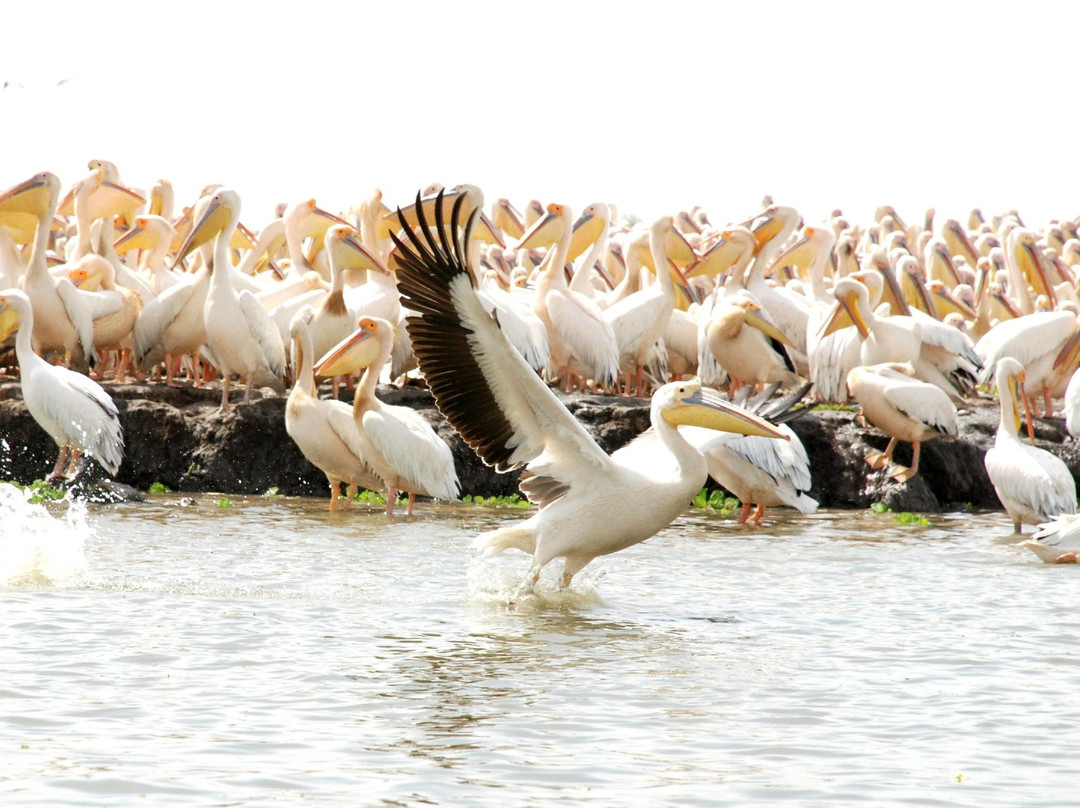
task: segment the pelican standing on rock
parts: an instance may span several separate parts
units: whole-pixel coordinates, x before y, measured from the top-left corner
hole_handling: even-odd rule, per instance
[[[622,462],[619,453],[608,456],[505,339],[496,320],[487,314],[477,297],[464,252],[476,217],[461,222],[461,203],[456,201],[448,227],[437,204],[434,234],[421,214],[418,234],[406,227],[403,238],[394,237],[400,253],[399,286],[408,307],[418,313],[407,321],[418,362],[444,416],[485,463],[505,472],[526,465],[519,488],[541,510],[527,520],[478,536],[474,544],[493,554],[513,547],[534,556],[518,594],[530,592],[545,565],[558,556],[565,559],[561,585],[569,586],[574,575],[594,558],[632,546],[652,536],[682,512],[707,479],[706,459],[678,433],[678,424],[705,426],[720,430],[776,437],[783,437],[771,424],[707,393],[698,382],[673,382],[660,387],[652,398],[651,417],[657,435],[656,450],[643,464],[638,453],[631,462]]]
[[[395,328],[388,322],[378,318],[360,318],[358,330],[320,361],[316,372],[321,376],[334,376],[365,367],[365,371],[355,391],[353,409],[356,428],[353,449],[384,483],[387,515],[392,515],[399,489],[408,493],[407,516],[412,516],[416,494],[447,500],[456,500],[460,488],[451,451],[423,416],[408,407],[387,405],[376,397],[375,390],[382,369],[390,358],[393,347]]]
[[[381,490],[383,486],[381,481],[353,448],[356,442],[356,428],[352,407],[338,400],[318,398],[313,372],[314,355],[309,323],[311,316],[310,307],[295,314],[290,324],[290,334],[293,340],[295,361],[298,367],[297,378],[288,398],[285,415],[287,432],[308,460],[326,475],[331,491],[330,511],[339,509],[341,482],[348,485],[344,508],[348,507],[358,486],[371,490]]]
[[[1062,514],[1076,513],[1076,491],[1075,482],[1068,468],[1061,459],[1047,451],[1024,443],[1019,438],[1021,388],[1026,378],[1022,364],[1010,357],[1003,357],[997,362],[996,379],[1000,399],[1001,417],[993,447],[987,451],[984,460],[986,470],[999,498],[1012,520],[1015,533],[1021,533],[1023,524],[1040,525]]]
[[[63,479],[73,481],[82,470],[85,454],[94,458],[112,475],[116,474],[123,457],[123,438],[116,405],[99,385],[87,377],[63,367],[51,365],[34,353],[31,343],[34,316],[30,300],[21,290],[9,289],[0,291],[0,315],[9,310],[14,313],[14,327],[18,329],[15,348],[20,368],[22,393],[27,408],[35,420],[59,446],[60,453],[48,481]],[[10,335],[0,332],[0,343]],[[2,317],[0,323],[8,321],[9,317]]]
[[[955,407],[947,394],[936,386],[915,379],[910,365],[894,363],[855,367],[848,373],[847,384],[851,395],[859,405],[861,413],[867,421],[891,437],[885,452],[868,455],[865,461],[875,470],[889,468],[890,475],[898,482],[906,482],[918,472],[921,443],[936,438],[954,440],[959,433]],[[901,439],[912,443],[912,464],[910,468],[894,465],[892,455],[896,445]]]
[[[231,376],[235,372],[246,382],[244,400],[249,402],[252,385],[269,386],[280,394],[284,392],[283,378],[285,363],[284,347],[279,332],[263,306],[253,294],[245,290],[237,293],[232,284],[229,243],[239,221],[240,201],[236,192],[222,188],[214,194],[199,221],[188,236],[186,247],[181,249],[181,255],[197,244],[201,244],[216,236],[213,262],[204,310],[206,342],[222,375],[222,392],[221,409],[227,411]]]

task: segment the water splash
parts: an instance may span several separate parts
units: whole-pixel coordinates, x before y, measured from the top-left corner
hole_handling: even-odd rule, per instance
[[[469,564],[467,578],[467,598],[472,604],[502,610],[512,604],[513,611],[532,612],[589,610],[603,603],[595,585],[604,573],[599,564],[595,569],[586,568],[575,577],[570,589],[562,589],[559,584],[562,568],[561,562],[557,560],[544,568],[540,579],[530,593],[522,597],[516,596],[528,564],[511,565],[496,557],[476,556]],[[522,557],[518,554],[513,554],[519,562]]]
[[[85,503],[69,499],[65,500],[66,514],[55,516],[42,504],[35,504],[28,501],[33,494],[6,483],[0,483],[0,585],[51,585],[79,578],[88,567],[84,550],[87,539],[92,535],[92,529],[88,523]]]

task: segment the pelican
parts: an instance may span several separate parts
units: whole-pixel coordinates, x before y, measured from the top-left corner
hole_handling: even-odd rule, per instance
[[[382,482],[352,447],[356,444],[356,426],[351,406],[333,399],[319,399],[316,394],[313,370],[313,345],[308,323],[311,313],[310,309],[297,312],[289,325],[298,372],[296,380],[287,400],[285,415],[286,430],[308,460],[326,475],[331,491],[330,511],[340,507],[340,486],[343,481],[348,487],[344,507],[348,507],[358,486],[370,490],[382,490]]]
[[[711,319],[706,328],[706,336],[711,353],[721,367],[739,383],[748,384],[781,382],[784,387],[798,384],[799,378],[789,357],[784,349],[784,345],[792,345],[788,337],[773,324],[756,301],[745,291],[733,296],[725,295],[714,307]]]
[[[355,390],[353,409],[356,431],[352,445],[355,451],[384,483],[387,515],[392,515],[399,489],[408,493],[407,516],[412,516],[416,494],[448,500],[456,499],[460,488],[450,448],[419,413],[407,407],[387,405],[376,397],[375,390],[382,368],[390,358],[394,340],[394,326],[382,319],[365,317],[360,319],[358,329],[320,361],[316,372],[321,376],[340,375],[365,366],[365,371]]]
[[[17,328],[16,353],[20,368],[22,393],[28,411],[57,444],[60,451],[54,468],[48,479],[53,482],[58,479],[75,480],[85,462],[83,454],[91,456],[112,475],[116,474],[123,458],[123,438],[116,405],[98,384],[83,375],[59,366],[50,365],[33,351],[31,335],[33,331],[34,314],[29,296],[15,289],[0,290],[0,314],[9,309],[15,315],[12,327]],[[10,332],[0,334],[0,343],[9,336]],[[1,317],[0,322],[8,322],[10,317]]]
[[[563,556],[562,586],[569,586],[574,575],[595,557],[619,551],[649,538],[679,515],[703,485],[708,474],[705,458],[678,433],[678,424],[705,426],[720,430],[783,438],[770,423],[706,392],[697,381],[673,382],[660,387],[652,397],[651,415],[658,441],[647,462],[623,462],[619,454],[607,455],[511,346],[478,300],[464,253],[475,219],[471,214],[462,234],[459,230],[461,206],[455,202],[448,230],[442,217],[437,215],[434,235],[423,221],[419,234],[406,230],[403,239],[395,238],[400,254],[399,286],[405,303],[418,314],[407,321],[418,362],[444,416],[485,463],[505,472],[526,465],[519,487],[541,509],[529,519],[478,536],[474,545],[494,554],[511,547],[532,554],[532,563],[518,592],[523,595],[532,589],[546,563]]]
[[[1024,443],[1017,437],[1021,419],[1019,407],[1025,372],[1019,361],[1005,356],[997,362],[996,379],[1000,399],[1001,415],[994,446],[986,452],[984,461],[987,472],[1000,500],[1011,518],[1015,533],[1021,533],[1023,523],[1039,525],[1061,514],[1074,514],[1076,507],[1076,489],[1074,480],[1064,461],[1047,451]]]
[[[284,349],[280,335],[266,311],[253,294],[246,290],[237,293],[232,284],[232,272],[228,257],[228,246],[239,219],[240,201],[236,191],[221,189],[212,196],[198,223],[193,228],[180,255],[215,236],[213,268],[211,272],[203,313],[206,332],[206,342],[222,375],[221,411],[229,409],[229,392],[232,374],[236,373],[246,382],[244,400],[249,402],[252,385],[270,386],[280,393],[284,392],[283,379],[285,360]]]
[[[908,364],[890,363],[856,367],[848,373],[847,384],[851,395],[859,405],[861,413],[867,421],[891,437],[885,452],[868,455],[866,461],[873,470],[888,468],[890,474],[897,482],[906,482],[918,472],[921,443],[936,438],[954,440],[959,433],[955,407],[947,394],[938,387],[913,378],[914,372]],[[892,455],[896,445],[901,439],[912,443],[912,464],[910,468],[894,465]]]
[[[610,386],[615,383],[618,366],[618,344],[612,328],[597,305],[586,297],[569,290],[564,271],[572,237],[572,214],[568,207],[554,203],[548,205],[548,216],[536,223],[530,233],[540,233],[548,226],[560,233],[558,243],[545,257],[537,284],[533,309],[548,329],[549,368],[559,375],[561,381],[568,390],[573,370],[601,385]]]
[[[36,228],[30,255],[20,284],[33,306],[37,316],[33,319],[32,343],[35,350],[43,352],[54,350],[63,351],[68,360],[80,365],[83,360],[93,362],[96,358],[93,342],[92,317],[74,285],[67,278],[55,279],[49,271],[46,256],[50,231],[57,205],[60,181],[54,174],[44,171],[0,194],[0,214],[36,217]]]
[[[81,265],[68,271],[68,278],[82,289],[82,285],[95,285],[101,288],[89,296],[94,300],[92,315],[93,343],[96,351],[117,350],[121,355],[116,372],[116,380],[123,383],[131,357],[131,335],[142,306],[138,295],[126,287],[118,287],[115,281],[115,271],[112,262],[98,256],[91,255]]]
[[[1080,557],[1080,514],[1062,514],[1054,517],[1053,520],[1039,525],[1037,531],[1030,540],[1022,542],[1020,546],[1030,549],[1043,561],[1049,563],[1078,563]]]

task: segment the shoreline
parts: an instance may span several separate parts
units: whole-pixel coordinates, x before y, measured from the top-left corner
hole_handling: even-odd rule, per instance
[[[105,388],[117,405],[125,437],[125,456],[115,481],[144,492],[156,481],[176,492],[215,492],[239,495],[260,494],[272,488],[285,495],[330,497],[325,475],[307,461],[285,430],[285,397],[254,395],[250,404],[237,403],[226,413],[219,412],[220,387],[216,384],[198,389],[186,384],[171,388],[161,384],[105,384]],[[866,508],[879,501],[895,511],[936,513],[963,507],[1002,509],[983,466],[983,454],[993,443],[999,416],[997,402],[986,398],[960,412],[961,438],[955,442],[931,441],[924,444],[919,473],[904,485],[868,468],[864,455],[884,448],[888,440],[883,432],[857,424],[853,410],[812,410],[790,422],[809,454],[813,484],[809,493],[822,507],[845,509]],[[57,454],[56,446],[26,411],[18,381],[1,381],[0,386],[0,479],[28,484],[49,474]],[[452,448],[463,496],[506,496],[517,493],[518,472],[500,474],[482,464],[440,414],[425,386],[379,386],[378,396],[387,403],[408,406],[421,412]],[[606,451],[617,449],[649,426],[649,399],[556,393]],[[1080,446],[1068,436],[1060,417],[1035,421],[1037,444],[1062,458],[1075,478],[1080,474]],[[88,483],[109,478],[96,464],[87,464]],[[910,462],[910,444],[900,444],[895,455],[898,463]],[[351,402],[351,391],[341,391],[340,400]]]

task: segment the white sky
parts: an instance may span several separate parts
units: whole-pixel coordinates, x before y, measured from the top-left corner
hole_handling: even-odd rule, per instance
[[[1030,224],[1080,215],[1077,39],[1080,4],[1061,2],[565,2],[334,2],[297,0],[288,4],[215,2],[102,3],[58,1],[4,7],[0,40],[0,124],[0,189],[47,168],[58,174],[66,187],[85,174],[89,158],[117,162],[125,183],[146,189],[160,176],[174,181],[180,204],[191,204],[202,185],[218,181],[241,192],[247,225],[258,229],[272,214],[274,202],[314,198],[329,210],[343,210],[379,186],[388,204],[405,203],[430,182],[479,184],[489,199],[507,196],[521,210],[530,198],[581,206],[602,200],[645,219],[701,204],[717,225],[756,213],[764,193],[800,209],[810,223],[841,207],[855,221],[868,221],[877,204],[892,203],[909,222],[936,206],[939,222],[979,205],[987,215],[1015,207]]]

